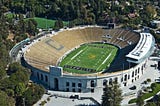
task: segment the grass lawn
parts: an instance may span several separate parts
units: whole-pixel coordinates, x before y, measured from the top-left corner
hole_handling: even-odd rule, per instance
[[[85,74],[92,73],[87,71],[82,70],[78,70],[69,68],[65,68],[64,65],[75,66],[85,68],[92,69],[96,71],[94,72],[99,72],[103,70],[103,69],[107,69],[110,65],[111,63],[114,59],[117,53],[118,49],[117,47],[107,44],[84,44],[79,48],[73,51],[64,58],[60,64],[60,66],[64,68],[64,70],[69,72],[81,74]]]
[[[7,18],[11,18],[10,19],[16,16],[16,15],[12,13],[8,13],[5,15]]]
[[[53,28],[56,20],[54,20],[43,18],[35,17],[33,18],[26,18],[25,20],[29,19],[33,19],[37,22],[38,26],[36,27],[44,29],[48,28],[46,29],[51,28]],[[7,18],[12,18],[16,16],[16,14],[11,13],[9,13],[7,14],[6,15]],[[63,22],[64,26],[67,26],[68,24],[68,22],[64,21]]]
[[[33,19],[38,23],[38,27],[37,25],[38,28],[47,29],[45,28],[49,29],[47,28],[53,28],[56,20],[47,19],[43,18],[34,17]],[[65,26],[69,23],[68,22],[63,21],[64,26]]]
[[[153,91],[148,93],[144,93],[142,96],[143,101],[144,100],[148,98],[157,94],[160,90],[160,84],[159,83],[156,83],[155,82],[156,86],[153,90]],[[136,98],[132,99],[129,101],[129,104],[134,103],[136,103]]]

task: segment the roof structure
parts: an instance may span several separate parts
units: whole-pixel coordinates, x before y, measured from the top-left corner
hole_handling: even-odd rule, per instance
[[[125,56],[128,58],[127,61],[135,63],[140,63],[142,59],[143,61],[145,57],[146,58],[151,55],[151,51],[149,50],[153,49],[154,43],[155,42],[153,36],[149,33],[140,33],[140,39],[138,43],[134,49],[128,54]]]

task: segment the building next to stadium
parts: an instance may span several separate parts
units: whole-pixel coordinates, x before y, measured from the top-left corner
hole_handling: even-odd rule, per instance
[[[78,92],[94,92],[96,88],[103,88],[105,84],[110,84],[114,81],[118,82],[121,87],[127,86],[131,84],[140,78],[144,74],[148,58],[152,53],[154,49],[155,41],[153,36],[149,33],[140,33],[134,32],[130,30],[118,29],[104,29],[103,27],[95,26],[84,26],[82,27],[78,27],[67,29],[62,29],[58,32],[54,32],[51,34],[46,34],[36,39],[30,40],[30,44],[23,48],[22,49],[23,53],[22,58],[22,63],[28,68],[32,70],[32,76],[39,82],[46,86],[50,89],[63,91]],[[61,67],[58,66],[58,63],[69,53],[77,47],[79,47],[81,44],[90,43],[93,42],[103,42],[117,46],[120,49],[116,57],[112,63],[109,68],[101,72],[89,74],[82,74],[70,73],[66,71]]]

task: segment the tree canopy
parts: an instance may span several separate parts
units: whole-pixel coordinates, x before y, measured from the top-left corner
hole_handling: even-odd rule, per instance
[[[120,104],[122,100],[122,98],[121,93],[122,93],[120,89],[118,84],[114,82],[115,83],[109,84],[111,85],[106,85],[103,92],[102,99],[102,106],[120,106]]]
[[[46,17],[50,19],[60,19],[66,21],[71,21],[75,22],[77,20],[83,20],[83,22],[78,22],[78,24],[105,24],[108,22],[113,22],[119,23],[123,22],[124,19],[118,18],[122,16],[123,16],[128,19],[128,14],[132,13],[136,14],[136,16],[142,19],[145,17],[149,19],[155,18],[159,12],[155,7],[155,5],[153,1],[152,0],[148,0],[147,3],[150,5],[146,5],[146,2],[147,1],[135,1],[131,0],[127,1],[122,0],[117,1],[109,0],[106,1],[104,0],[56,0],[16,0],[12,1],[8,0],[6,2],[3,0],[1,2],[1,6],[0,10],[1,14],[9,11],[9,9],[11,13],[19,14],[19,18],[17,15],[16,17],[20,19],[21,14],[25,14],[27,18],[37,17],[41,17],[45,18]],[[159,0],[158,2],[158,6],[160,4]],[[130,20],[127,21],[130,22]]]

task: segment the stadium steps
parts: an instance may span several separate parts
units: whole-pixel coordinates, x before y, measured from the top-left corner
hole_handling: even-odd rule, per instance
[[[119,37],[123,34],[125,30],[120,30],[120,31],[116,36],[115,34],[116,37],[113,41],[112,43],[116,45],[116,43],[120,40],[117,38],[121,38]]]
[[[110,42],[112,45],[113,43],[113,42],[117,37],[117,36],[120,32],[122,30],[118,29],[114,29],[115,31],[111,34],[112,38]]]

